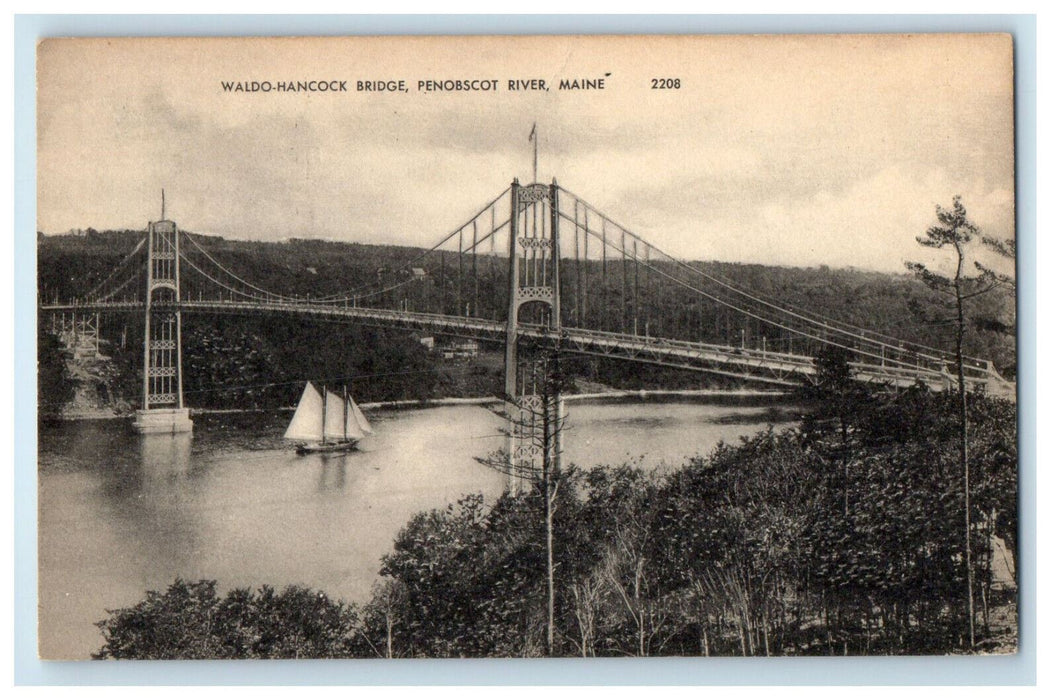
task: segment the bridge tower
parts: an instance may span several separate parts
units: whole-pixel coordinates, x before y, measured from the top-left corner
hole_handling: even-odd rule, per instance
[[[511,187],[511,211],[509,237],[509,302],[506,332],[505,363],[505,395],[514,401],[508,407],[507,453],[510,464],[508,489],[515,493],[523,487],[522,480],[517,474],[537,465],[542,466],[548,456],[543,454],[535,426],[548,404],[537,391],[544,381],[538,374],[546,364],[537,358],[519,358],[519,314],[524,307],[533,322],[542,322],[555,331],[561,331],[559,259],[559,215],[558,186],[554,179],[550,185],[538,183],[522,186],[515,177]],[[550,448],[560,453],[560,433]],[[551,416],[551,425],[557,425],[561,416]],[[558,413],[562,412],[561,400],[549,403],[558,406]]]
[[[180,281],[179,232],[175,222],[164,220],[148,223],[147,281],[146,285],[142,408],[136,412],[133,426],[140,433],[185,433],[192,431],[192,422],[183,401],[182,372],[181,316],[178,304],[180,299]]]

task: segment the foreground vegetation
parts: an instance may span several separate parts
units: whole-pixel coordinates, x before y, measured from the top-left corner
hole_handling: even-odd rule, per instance
[[[960,396],[916,389],[875,393],[849,380],[841,358],[820,365],[824,382],[803,397],[810,409],[797,429],[763,432],[665,473],[628,465],[582,469],[571,465],[562,475],[553,508],[554,654],[562,656],[908,654],[1013,650],[1017,643],[1012,590],[993,570],[993,541],[1017,552],[1017,469],[1015,409],[1009,402],[978,395],[968,398],[973,519],[972,544],[978,643],[971,648],[966,633]],[[220,598],[212,582],[178,582],[99,623],[105,640],[98,658],[190,658],[540,656],[546,654],[548,615],[543,486],[490,503],[472,494],[445,509],[417,514],[397,536],[370,601],[354,606],[303,588],[235,590]]]

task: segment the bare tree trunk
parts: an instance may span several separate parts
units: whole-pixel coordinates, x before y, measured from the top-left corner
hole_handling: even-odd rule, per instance
[[[393,624],[391,612],[387,612],[386,619],[387,636],[386,643],[386,658],[393,658]]]
[[[842,445],[842,458],[843,478],[843,509],[844,515],[847,521],[849,514],[849,466],[848,443],[848,427],[844,410],[842,410],[840,418],[841,423]]]
[[[638,629],[638,654],[641,658],[646,656],[645,639],[645,619],[644,608],[641,597],[641,583],[643,563],[641,558],[636,562],[634,583],[635,617]]]
[[[548,621],[547,626],[547,642],[548,656],[554,656],[555,622],[555,593],[554,532],[553,528],[555,503],[558,493],[558,479],[561,473],[560,436],[562,416],[561,411],[560,389],[555,377],[559,369],[557,355],[546,357],[544,367],[542,406],[542,461],[545,513],[548,599],[547,604]]]
[[[589,575],[583,584],[573,584],[571,588],[575,606],[574,612],[577,620],[581,639],[580,645],[582,657],[594,656],[594,627],[595,607],[597,591],[593,575]]]
[[[965,319],[961,279],[964,260],[964,254],[961,245],[956,245],[958,256],[958,264],[954,280],[957,310],[957,322],[956,353],[958,384],[960,400],[960,426],[961,430],[960,453],[963,471],[964,520],[965,538],[964,556],[966,564],[967,596],[967,612],[970,650],[976,646],[974,588],[974,564],[972,554],[972,545],[970,483],[968,448],[968,405],[965,381],[963,350],[965,327]]]
[[[823,595],[823,610],[824,624],[828,649],[829,654],[833,655],[833,638],[830,617],[830,608],[826,593],[826,589],[824,586]]]
[[[871,650],[872,638],[872,622],[870,609],[865,611],[864,622],[867,634],[865,654],[869,655]]]
[[[990,617],[990,597],[994,573],[992,564],[993,544],[995,528],[995,512],[993,511],[987,520],[986,537],[987,546],[986,549],[986,570],[985,581],[981,582],[982,593],[983,630],[985,635],[989,635]]]
[[[697,616],[700,627],[700,652],[708,658],[711,654],[709,634],[709,610],[706,604],[706,595],[705,588],[701,580],[696,578],[693,582],[694,591],[697,597],[696,604]]]
[[[554,616],[555,604],[553,538],[553,499],[548,485],[546,497],[547,504],[546,523],[547,572],[548,588],[548,628],[547,633],[548,655],[554,656]]]
[[[765,604],[765,610],[762,615],[762,626],[765,656],[771,657],[769,625],[767,607]]]

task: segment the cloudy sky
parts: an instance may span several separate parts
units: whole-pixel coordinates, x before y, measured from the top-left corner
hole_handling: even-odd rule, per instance
[[[972,217],[988,235],[1013,237],[1013,124],[1011,43],[1001,35],[888,37],[547,38],[55,40],[41,44],[38,59],[38,229],[52,234],[75,228],[140,228],[159,215],[159,191],[166,188],[169,216],[190,231],[261,240],[307,237],[360,242],[430,245],[502,191],[513,177],[531,181],[530,127],[538,123],[540,180],[552,179],[668,252],[685,258],[899,270],[907,259],[930,260],[913,239],[934,221],[933,208],[960,193]],[[221,81],[306,81],[347,80],[348,93],[225,93]],[[499,92],[418,92],[418,80],[498,79]],[[406,80],[409,93],[357,93],[356,80]],[[605,91],[559,91],[559,79],[605,77]],[[547,80],[547,92],[508,92],[508,79]],[[652,90],[651,78],[680,78],[680,89]]]

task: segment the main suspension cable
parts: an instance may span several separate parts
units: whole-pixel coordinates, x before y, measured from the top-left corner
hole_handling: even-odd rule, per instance
[[[130,253],[129,253],[113,268],[109,275],[91,289],[85,296],[90,299],[106,284],[120,271],[122,267],[134,257],[143,247],[147,241],[146,234],[137,244]]]
[[[806,311],[799,313],[758,297],[683,261],[674,257],[632,232],[568,190],[563,190],[581,204],[585,209],[594,213],[598,218],[619,228],[679,267],[695,274],[748,299],[753,302],[827,330],[837,332],[861,341],[865,341],[900,352],[909,352],[908,347],[916,347],[949,359],[953,353],[916,342],[905,340],[860,327]],[[777,326],[777,322],[759,319]],[[569,221],[568,215],[561,213],[564,218]],[[877,337],[869,338],[864,335],[869,334]],[[981,361],[975,358],[965,358],[969,360]],[[819,317],[813,319],[809,314]],[[730,307],[740,311],[739,307]]]
[[[902,339],[831,318],[805,310],[797,312],[757,296],[668,254],[604,214],[596,208],[568,190],[563,190],[581,204],[585,209],[594,213],[597,217],[614,225],[681,268],[685,269],[758,304],[797,318],[806,322],[862,340],[868,340],[891,349],[903,352],[907,349],[893,343],[917,347],[945,356],[951,356],[950,352],[912,341]],[[878,338],[867,338],[862,334],[869,334]],[[563,214],[564,218],[569,219],[568,215]]]

